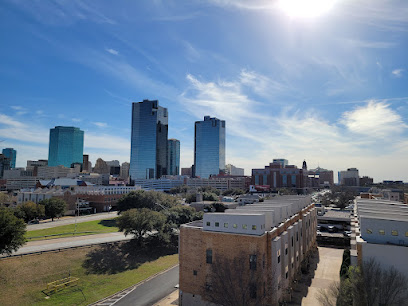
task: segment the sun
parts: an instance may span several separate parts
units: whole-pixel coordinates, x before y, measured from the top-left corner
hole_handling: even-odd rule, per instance
[[[326,13],[333,7],[336,0],[279,0],[277,4],[278,7],[285,12],[288,16],[293,17],[308,18],[312,18],[317,17]]]

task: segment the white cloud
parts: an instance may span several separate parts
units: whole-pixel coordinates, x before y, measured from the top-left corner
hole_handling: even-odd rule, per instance
[[[83,120],[79,118],[72,118],[71,120],[74,122],[80,122]]]
[[[118,55],[120,53],[116,50],[111,48],[107,49],[104,49],[109,53],[114,55]]]
[[[103,122],[93,122],[91,123],[98,127],[103,128],[107,127],[108,125],[107,123]]]
[[[400,115],[390,108],[390,105],[383,102],[377,102],[373,100],[368,102],[365,106],[358,107],[353,110],[344,113],[340,122],[346,126],[351,132],[362,134],[368,137],[378,138],[382,138],[396,134],[402,133],[407,126],[403,121]]]
[[[402,68],[398,69],[394,69],[392,72],[392,73],[395,77],[399,78],[403,76],[404,69],[400,69]]]

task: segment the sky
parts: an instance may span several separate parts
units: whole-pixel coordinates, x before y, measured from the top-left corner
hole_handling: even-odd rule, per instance
[[[276,158],[285,158],[300,168],[304,159],[310,168],[322,167],[336,172],[352,167],[358,168],[361,175],[373,177],[375,182],[386,180],[408,180],[408,0],[309,0],[307,6],[299,0],[272,1],[216,0],[89,1],[68,0],[50,1],[2,0],[0,7],[0,148],[11,147],[17,149],[17,166],[26,167],[26,160],[48,159],[49,129],[58,125],[79,127],[85,131],[84,152],[94,164],[97,159],[130,161],[131,103],[146,99],[159,100],[159,105],[169,109],[169,138],[178,138],[181,143],[181,168],[193,165],[194,145],[194,122],[207,115],[226,120],[226,162],[245,169],[245,174],[250,175],[253,168],[262,168]]]

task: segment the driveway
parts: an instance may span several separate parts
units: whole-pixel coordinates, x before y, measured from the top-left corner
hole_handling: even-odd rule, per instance
[[[318,301],[316,296],[321,289],[326,290],[329,288],[332,283],[340,281],[340,268],[342,263],[342,259],[344,250],[342,249],[330,248],[322,247],[318,247],[319,253],[319,261],[317,264],[317,269],[315,270],[315,274],[310,286],[309,286],[306,297],[302,298],[301,305],[304,306],[315,306],[320,305]]]

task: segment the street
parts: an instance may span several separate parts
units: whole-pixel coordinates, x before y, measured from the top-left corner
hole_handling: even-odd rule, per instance
[[[123,233],[119,232],[112,233],[108,233],[74,237],[64,238],[60,238],[45,240],[33,241],[27,243],[16,252],[11,255],[17,255],[43,251],[56,250],[63,248],[75,247],[79,246],[112,242],[127,240],[129,240],[134,236],[130,235],[125,237]],[[2,255],[1,257],[6,257]]]
[[[37,224],[27,225],[27,231],[30,231],[43,229],[55,227],[65,225],[72,224],[76,223],[75,222],[76,217],[71,216],[73,217],[64,217],[61,219],[56,219],[52,222],[51,220]],[[118,213],[115,211],[108,213],[101,213],[89,215],[81,216],[77,217],[77,223],[79,223],[97,220],[109,219],[117,217]]]
[[[164,273],[157,276],[148,281],[144,282],[114,304],[114,305],[123,306],[133,305],[134,306],[149,306],[154,304],[162,299],[171,293],[176,290],[175,287],[179,281],[179,266],[177,266]]]

